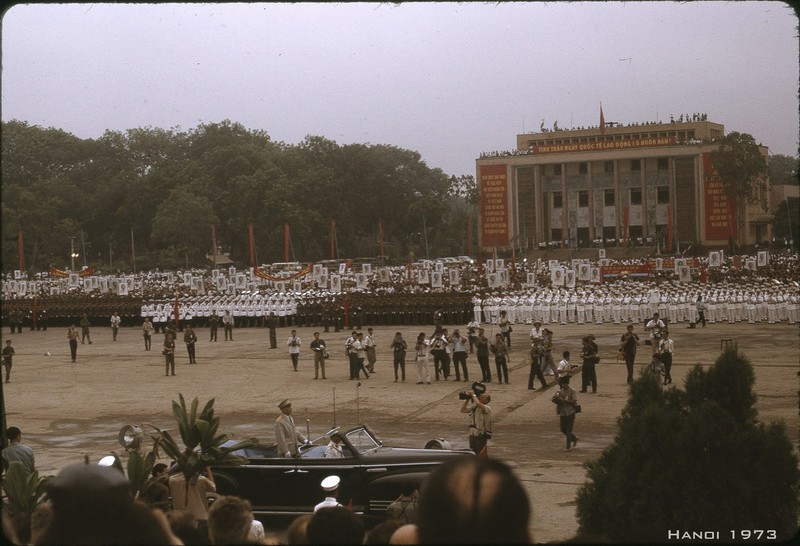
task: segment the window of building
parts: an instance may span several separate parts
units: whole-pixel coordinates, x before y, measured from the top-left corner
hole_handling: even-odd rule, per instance
[[[616,228],[613,226],[605,226],[607,227],[603,227],[603,236],[604,240],[609,241],[613,241],[616,237]]]
[[[559,208],[563,208],[563,205],[562,192],[558,191],[560,192],[552,192],[553,200],[552,208],[556,209]]]
[[[588,190],[578,190],[578,207],[589,207],[589,194]]]
[[[637,159],[633,159],[635,160],[631,160],[631,171],[637,172],[641,171],[641,161]]]
[[[634,206],[642,204],[642,197],[641,188],[630,188],[630,205]]]
[[[668,170],[668,158],[657,158],[657,169],[660,170]]]
[[[554,164],[553,167],[553,171],[554,175],[561,175],[561,165],[560,163],[558,164]]]
[[[559,228],[553,228],[555,229],[551,229],[551,241],[561,241],[562,238],[561,233],[561,229]]]
[[[616,202],[616,192],[612,189],[605,189],[604,192],[604,206],[611,207],[615,206]]]
[[[670,194],[668,186],[657,186],[657,204],[670,204]]]
[[[613,173],[614,171],[614,162],[612,161],[605,161],[604,164],[604,172],[607,173]]]
[[[633,239],[633,240],[642,238],[643,234],[643,229],[642,225],[629,225],[629,239]]]
[[[588,164],[585,162],[580,162],[578,165],[579,170],[579,174],[587,174],[588,172]]]

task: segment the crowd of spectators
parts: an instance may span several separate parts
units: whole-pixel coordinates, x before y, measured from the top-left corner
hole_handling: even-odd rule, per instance
[[[133,544],[139,545],[326,544],[509,544],[532,543],[530,528],[531,507],[526,491],[510,467],[501,462],[483,457],[468,457],[445,463],[431,474],[424,483],[413,520],[390,517],[381,522],[368,521],[344,506],[326,507],[294,519],[285,530],[265,533],[260,522],[256,521],[249,501],[235,496],[219,496],[213,499],[209,508],[207,526],[200,527],[191,511],[149,503],[145,497],[136,498],[125,475],[115,467],[81,463],[70,465],[44,484],[48,499],[36,507],[24,527],[3,512],[3,532],[11,544]]]

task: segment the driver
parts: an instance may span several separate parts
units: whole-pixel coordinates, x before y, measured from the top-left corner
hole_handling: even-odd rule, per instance
[[[343,458],[344,456],[342,446],[342,437],[338,434],[332,434],[330,437],[330,441],[327,445],[324,451],[324,458]]]
[[[284,399],[278,406],[282,413],[275,421],[275,431],[278,455],[286,458],[299,456],[298,446],[307,443],[306,438],[296,429],[294,421],[291,416],[292,410],[292,404],[288,399]]]

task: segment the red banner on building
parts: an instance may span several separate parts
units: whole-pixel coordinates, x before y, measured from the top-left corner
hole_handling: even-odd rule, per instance
[[[482,165],[480,169],[479,182],[481,225],[481,235],[480,244],[484,247],[508,246],[509,242],[508,178],[506,165]]]
[[[704,185],[705,217],[705,240],[728,240],[732,233],[732,220],[736,218],[735,197],[727,194],[723,182],[712,165],[710,153],[703,153],[703,160],[705,176]]]
[[[622,140],[576,143],[532,146],[531,150],[536,154],[555,153],[616,150],[647,147],[675,145],[676,142],[675,137],[656,137],[631,140]]]

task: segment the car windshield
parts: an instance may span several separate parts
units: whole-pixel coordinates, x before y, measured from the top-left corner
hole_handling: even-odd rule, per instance
[[[347,433],[346,436],[351,445],[361,453],[380,447],[380,443],[370,433],[366,428],[357,428]]]

